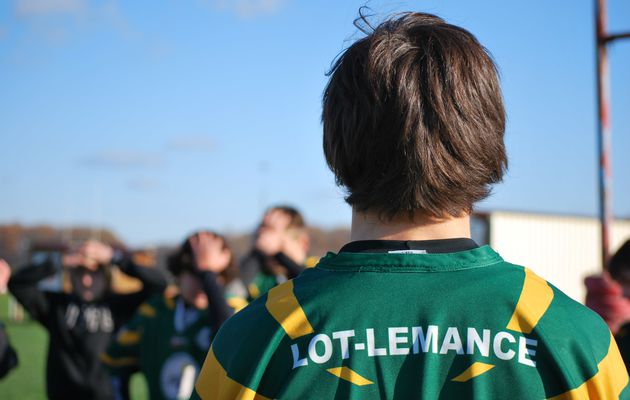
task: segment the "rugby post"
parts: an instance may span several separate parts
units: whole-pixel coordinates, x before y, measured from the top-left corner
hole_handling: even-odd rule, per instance
[[[602,265],[605,271],[610,255],[610,236],[613,212],[612,203],[612,174],[611,151],[611,120],[610,97],[610,82],[607,52],[607,45],[616,39],[630,38],[630,32],[611,34],[607,33],[606,0],[595,0],[596,6],[595,16],[596,22],[596,60],[597,90],[598,116],[597,120],[598,140],[599,199],[599,215],[601,228]]]

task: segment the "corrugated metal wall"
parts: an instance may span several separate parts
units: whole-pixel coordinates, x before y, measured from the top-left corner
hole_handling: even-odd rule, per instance
[[[502,255],[505,260],[517,264],[526,266],[559,288],[577,301],[584,302],[586,292],[583,282],[584,277],[601,271],[601,254],[599,240],[600,235],[598,220],[594,218],[508,212],[494,212],[489,215],[490,239],[491,246]],[[622,243],[630,238],[630,220],[615,220],[612,231],[611,251],[616,251]]]

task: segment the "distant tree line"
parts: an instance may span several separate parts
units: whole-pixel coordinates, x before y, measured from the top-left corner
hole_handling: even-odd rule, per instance
[[[0,226],[0,257],[8,261],[14,268],[22,265],[27,262],[31,251],[38,248],[59,248],[90,239],[97,239],[108,243],[117,248],[127,249],[126,244],[111,230],[103,228],[79,227],[71,227],[61,228],[48,225],[25,226],[20,224],[6,224]],[[322,257],[330,249],[338,249],[349,241],[349,228],[324,229],[316,227],[309,227],[311,246],[309,254],[315,257]],[[245,233],[226,233],[226,238],[238,259],[242,256],[251,248],[252,232]],[[164,268],[165,256],[173,250],[179,243],[159,245],[151,250],[154,255],[154,262],[158,268]]]

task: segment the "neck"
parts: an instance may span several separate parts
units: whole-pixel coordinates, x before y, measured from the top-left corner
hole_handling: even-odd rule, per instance
[[[438,219],[422,217],[406,218],[396,218],[384,221],[378,218],[378,215],[371,213],[363,213],[353,210],[351,232],[351,241],[368,240],[434,240],[456,238],[470,238],[470,216],[466,214],[460,217],[450,217],[442,219]]]

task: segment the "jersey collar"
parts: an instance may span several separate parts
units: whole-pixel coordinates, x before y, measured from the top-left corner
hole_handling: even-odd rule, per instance
[[[465,250],[445,253],[436,252],[423,254],[395,252],[390,254],[389,250],[377,252],[349,252],[348,249],[355,249],[355,244],[349,247],[344,246],[340,253],[336,254],[331,252],[321,259],[316,268],[327,270],[365,272],[444,272],[479,268],[503,262],[499,254],[487,246],[483,246]],[[414,250],[414,248],[408,249],[393,246],[393,243],[381,243],[380,249]]]
[[[449,253],[470,250],[479,247],[475,241],[469,238],[453,238],[451,239],[413,241],[381,240],[373,240],[355,241],[347,244],[341,248],[340,253],[344,252],[357,253],[403,253],[418,254]]]

